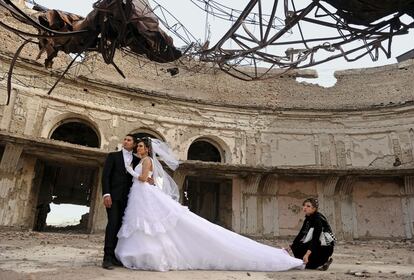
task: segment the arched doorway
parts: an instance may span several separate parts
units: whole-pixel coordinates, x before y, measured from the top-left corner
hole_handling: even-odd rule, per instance
[[[139,133],[135,133],[133,134],[136,139],[145,138],[143,137],[148,137],[162,140],[163,139],[153,134],[148,133],[144,132],[137,132]]]
[[[165,141],[165,138],[159,133],[151,129],[145,128],[140,128],[130,133],[131,134],[136,138],[134,139],[139,139],[141,138],[148,137]]]
[[[130,133],[131,134],[135,136],[135,138],[138,138],[149,137],[165,141],[165,138],[159,133],[151,129],[145,128],[140,128]]]
[[[184,188],[187,198],[184,202],[189,208],[193,212],[212,222],[216,223],[228,228],[231,228],[231,219],[232,211],[231,207],[232,201],[231,197],[232,185],[231,180],[218,176],[206,176],[203,174],[198,174],[195,176],[187,176],[185,181]],[[211,139],[201,138],[194,141],[190,146],[188,150],[187,157],[188,160],[197,160],[207,162],[222,162],[224,153],[220,146]]]
[[[85,163],[68,160],[47,160],[45,159],[39,162],[39,167],[36,172],[41,179],[38,193],[34,226],[33,230],[40,231],[60,231],[65,230],[88,231],[91,225],[90,220],[91,215],[90,210],[95,200],[98,183],[98,166],[85,165]],[[87,122],[82,120],[72,119],[62,121],[56,125],[54,130],[50,134],[50,139],[57,140],[88,147],[100,148],[100,144],[99,135],[94,127]]]
[[[222,156],[217,144],[212,144],[211,141],[201,140],[195,140],[190,146],[188,152],[187,159],[190,160],[197,160],[209,162],[222,162]]]
[[[99,138],[93,127],[86,123],[74,120],[70,120],[72,121],[67,121],[60,125],[55,129],[50,137],[51,139],[58,140],[71,143],[89,147],[93,147],[100,148],[100,143]]]

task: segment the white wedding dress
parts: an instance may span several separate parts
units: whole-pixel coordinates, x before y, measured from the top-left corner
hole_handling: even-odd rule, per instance
[[[125,267],[133,269],[162,271],[175,270],[238,270],[261,271],[283,271],[296,268],[300,269],[304,267],[302,260],[292,257],[284,250],[262,244],[216,225],[193,213],[166,194],[159,188],[134,178],[123,220],[122,226],[118,234],[118,242],[115,251],[116,257],[122,262]],[[141,175],[142,164],[138,164],[134,171]]]

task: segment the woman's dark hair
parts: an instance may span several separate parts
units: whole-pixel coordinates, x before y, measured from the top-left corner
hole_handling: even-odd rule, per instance
[[[148,137],[144,137],[142,138],[137,138],[136,141],[137,141],[136,143],[138,144],[142,142],[143,144],[144,142],[144,146],[148,148],[148,154],[151,158],[152,156],[152,150],[151,139]]]
[[[303,205],[305,205],[305,203],[309,202],[311,205],[317,209],[319,208],[319,203],[317,198],[308,198],[304,200]]]

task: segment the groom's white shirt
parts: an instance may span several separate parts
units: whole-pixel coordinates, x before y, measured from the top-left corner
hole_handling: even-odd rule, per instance
[[[133,156],[132,151],[127,151],[126,149],[122,148],[123,157],[125,165],[126,166],[130,166],[132,162],[133,158]],[[110,195],[111,194],[107,193],[103,195],[103,197],[110,196]]]
[[[132,162],[133,158],[133,156],[132,151],[127,151],[126,149],[122,148],[123,156],[125,164],[125,166],[130,166]]]

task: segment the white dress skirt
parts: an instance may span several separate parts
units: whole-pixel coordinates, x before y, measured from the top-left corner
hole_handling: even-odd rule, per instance
[[[178,270],[227,270],[250,271],[283,271],[293,269],[303,269],[304,265],[302,260],[290,256],[285,250],[265,245],[245,237],[212,223],[193,213],[164,193],[159,188],[134,178],[123,219],[123,223],[118,235],[118,242],[115,250],[115,254],[125,267],[132,269],[161,271]],[[142,166],[140,163],[135,169],[136,173],[141,174]]]

